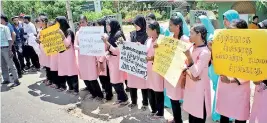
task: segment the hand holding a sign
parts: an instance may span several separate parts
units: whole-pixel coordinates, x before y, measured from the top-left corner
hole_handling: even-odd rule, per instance
[[[158,44],[154,44],[153,47],[154,48],[158,48]]]
[[[223,75],[220,76],[222,82],[224,83],[228,83],[229,84],[230,83],[230,79],[227,77]]]
[[[101,35],[101,39],[105,42],[104,43],[108,44],[108,35],[106,33],[102,36]]]
[[[149,61],[154,61],[154,56],[150,56],[152,57],[147,57],[146,60]]]
[[[105,71],[105,68],[103,63],[101,61],[99,67],[101,72]]]

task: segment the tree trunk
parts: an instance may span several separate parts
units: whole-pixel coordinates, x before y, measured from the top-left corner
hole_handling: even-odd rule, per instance
[[[70,0],[66,0],[66,9],[68,17],[70,27],[72,31],[75,31],[73,22],[72,13],[70,6]]]

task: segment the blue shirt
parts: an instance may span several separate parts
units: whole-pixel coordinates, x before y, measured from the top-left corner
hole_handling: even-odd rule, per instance
[[[14,30],[16,34],[16,39],[14,43],[16,44],[14,45],[18,45],[19,43],[22,44],[24,43],[24,36],[23,38],[24,33],[23,28],[19,26],[17,27],[14,25],[12,25]]]
[[[1,41],[0,39],[1,43],[0,47],[1,45],[1,47],[8,46],[9,46],[9,40],[12,40],[9,28],[7,26],[0,24],[0,30],[1,38],[0,36]]]
[[[13,27],[9,22],[7,25],[10,31],[10,33],[11,35],[14,31]]]

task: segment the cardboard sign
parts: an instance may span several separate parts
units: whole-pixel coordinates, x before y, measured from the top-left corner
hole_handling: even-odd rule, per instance
[[[97,27],[82,27],[80,28],[78,37],[79,43],[80,53],[81,55],[96,56],[104,56],[105,54],[105,45],[101,38],[101,37],[104,33],[104,27],[100,27],[101,26]]]
[[[163,38],[158,40],[158,48],[156,48],[155,53],[153,68],[153,70],[165,78],[169,83],[175,87],[178,82],[180,76],[184,68],[186,57],[184,53],[184,52],[192,46],[192,44],[170,37],[163,37]]]
[[[124,71],[128,73],[144,79],[147,80],[147,59],[146,61],[147,53],[147,47],[144,45],[138,45],[137,43],[131,42],[124,42],[122,45],[121,43],[119,47],[120,49],[120,70]]]
[[[41,31],[40,34],[40,40],[43,45],[44,49],[46,55],[52,55],[60,52],[66,50],[66,48],[63,41],[62,37],[63,37],[61,33],[60,34],[59,23],[56,23],[56,24]]]
[[[216,30],[215,33],[212,47],[213,65],[214,63],[215,72],[220,75],[223,75],[247,80],[258,81],[267,79],[267,47],[266,49],[267,43],[267,30],[233,29],[223,29],[221,30]]]

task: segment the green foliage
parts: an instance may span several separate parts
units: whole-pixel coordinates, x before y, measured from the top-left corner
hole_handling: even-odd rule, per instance
[[[38,0],[34,1],[12,1],[4,0],[3,3],[3,9],[5,14],[10,18],[10,17],[20,15],[18,14],[23,13],[27,15],[31,15],[34,18],[38,16],[38,14],[42,13],[46,13],[48,15],[49,19],[49,20],[53,20],[58,16],[67,16],[66,9],[65,0],[51,1],[42,1]],[[83,0],[74,0],[76,1],[71,1],[71,8],[73,15],[74,22],[75,21],[77,21],[79,17],[80,14],[82,14],[81,7],[81,5],[85,4],[87,2]]]
[[[201,1],[199,1],[198,3],[197,1],[196,9],[201,10],[217,10],[218,9],[218,5],[214,2],[215,3],[209,3]]]
[[[83,12],[83,15],[86,16],[89,21],[95,21],[103,17],[104,16],[111,15],[115,14],[110,10],[105,8],[100,12],[95,12],[89,11]]]

